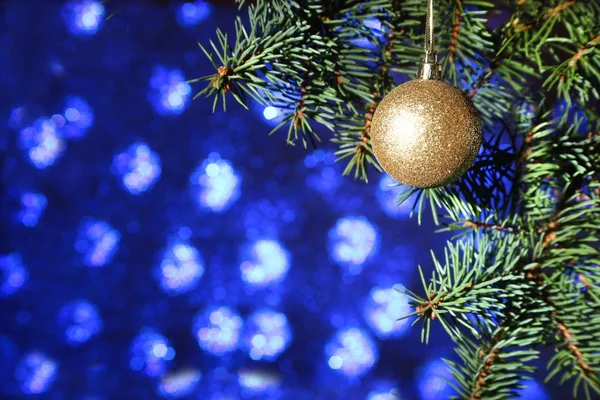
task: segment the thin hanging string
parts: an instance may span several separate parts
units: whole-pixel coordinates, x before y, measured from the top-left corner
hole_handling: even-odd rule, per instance
[[[433,0],[427,0],[426,28],[425,35],[425,52],[427,56],[434,54],[434,45],[435,47],[434,38],[434,23],[433,4]]]

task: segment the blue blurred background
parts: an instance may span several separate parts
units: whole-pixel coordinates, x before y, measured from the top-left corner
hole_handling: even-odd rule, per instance
[[[443,379],[449,376],[439,357],[452,357],[451,343],[437,326],[428,346],[420,343],[420,329],[395,320],[410,311],[405,298],[393,289],[394,284],[420,288],[416,268],[419,263],[429,270],[430,248],[441,250],[444,239],[427,220],[422,227],[408,219],[409,207],[395,205],[396,188],[389,177],[372,175],[369,185],[344,177],[328,144],[315,151],[285,145],[284,138],[266,136],[279,117],[278,109],[253,104],[249,113],[230,101],[228,112],[211,113],[212,101],[191,98],[200,88],[185,81],[214,72],[196,44],[213,38],[216,26],[231,30],[236,5],[202,2],[127,2],[17,0],[0,2],[0,143],[2,170],[2,236],[0,254],[0,399],[30,398],[99,400],[110,399],[415,399],[430,400],[447,398],[452,389]],[[534,382],[525,398],[550,399],[543,389]]]

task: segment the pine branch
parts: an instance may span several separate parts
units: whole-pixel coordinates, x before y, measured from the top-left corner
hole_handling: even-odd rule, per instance
[[[587,174],[581,169],[576,157],[569,153],[568,162],[558,166],[577,171],[566,187],[554,197],[552,209],[543,225],[519,223],[516,215],[509,221],[492,222],[498,218],[492,214],[481,220],[469,219],[449,225],[451,230],[470,228],[471,235],[465,243],[477,242],[485,252],[500,253],[494,256],[511,260],[515,264],[505,265],[492,264],[490,273],[482,283],[495,282],[495,293],[508,302],[500,306],[482,293],[477,293],[473,302],[485,299],[477,306],[453,310],[447,300],[449,292],[469,303],[469,291],[464,288],[452,290],[449,278],[443,279],[437,276],[448,275],[450,270],[448,256],[445,268],[436,263],[434,275],[426,289],[429,298],[418,298],[416,315],[425,320],[424,331],[428,335],[430,322],[438,319],[452,338],[457,342],[457,350],[463,364],[448,362],[458,383],[457,391],[466,399],[479,399],[506,398],[513,395],[522,377],[533,370],[526,363],[537,357],[537,350],[527,347],[534,343],[539,343],[543,337],[557,337],[558,353],[550,364],[550,378],[563,371],[562,383],[574,376],[574,397],[581,386],[585,396],[591,399],[591,392],[598,392],[597,357],[594,350],[599,340],[597,297],[593,291],[590,296],[591,282],[597,282],[600,272],[597,267],[600,262],[598,250],[589,248],[584,237],[597,242],[600,219],[596,214],[600,209],[594,189],[588,195],[582,188],[587,182],[585,177],[595,173],[598,164],[586,158]],[[511,346],[518,345],[517,354],[525,354],[532,359],[516,360],[514,365],[519,371],[511,378],[506,371],[494,372],[502,353],[497,345],[503,332],[516,332]],[[583,275],[587,291],[575,302],[568,297],[579,292],[556,284],[556,276],[565,278],[568,285],[576,286],[569,274],[565,274],[565,251],[569,260],[586,260],[586,264],[576,261],[569,263],[567,268],[579,276]],[[539,242],[531,263],[526,251],[507,255],[500,252],[510,247],[508,239],[525,249],[533,247],[529,243],[532,239]],[[484,257],[480,256],[455,261],[457,265],[471,266],[472,271],[479,271],[478,262]],[[550,266],[560,268],[553,279],[546,278],[540,271]],[[497,328],[489,340],[480,334],[498,322]],[[465,317],[468,313],[480,316],[485,322],[474,324]],[[578,139],[579,144],[590,145],[595,135]],[[511,279],[493,281],[494,277],[502,277],[508,273],[512,274]],[[464,335],[469,332],[475,337],[476,341],[465,341]],[[517,321],[525,320],[527,329],[519,330]],[[581,322],[582,307],[587,318],[588,324]],[[568,296],[559,302],[553,301],[552,296]],[[436,285],[445,288],[443,295],[435,291]],[[453,245],[448,245],[451,254],[455,253]],[[589,261],[596,266],[590,269],[586,265]],[[476,348],[481,358],[473,357]],[[549,333],[548,326],[554,327],[554,333]],[[477,279],[481,276],[474,272],[473,277]],[[495,385],[495,379],[503,384]]]
[[[511,17],[499,28],[491,30],[487,15],[496,5],[480,0],[437,0],[436,35],[446,79],[459,88],[473,101],[484,122],[484,143],[470,171],[451,185],[425,190],[406,188],[398,202],[414,200],[413,209],[420,223],[425,209],[429,208],[435,224],[443,224],[441,231],[455,232],[454,243],[447,243],[443,261],[433,258],[433,273],[428,281],[420,269],[424,295],[405,290],[415,310],[411,315],[422,323],[422,341],[429,341],[431,324],[439,322],[455,342],[459,361],[448,361],[461,399],[511,399],[531,373],[541,345],[553,346],[557,353],[549,365],[549,380],[558,375],[562,383],[572,379],[574,396],[582,392],[588,399],[598,391],[600,312],[600,245],[600,119],[597,100],[600,83],[600,3],[596,0],[512,0],[505,3]],[[207,54],[216,69],[202,93],[213,96],[215,105],[228,94],[246,106],[249,98],[278,107],[285,117],[276,130],[288,128],[287,143],[317,144],[316,124],[331,129],[338,159],[347,163],[344,173],[366,181],[370,170],[382,170],[373,155],[370,139],[370,124],[379,102],[396,84],[397,73],[413,75],[423,54],[425,2],[421,0],[335,0],[271,1],[257,0],[249,6],[250,26],[236,22],[235,46],[229,44],[225,35],[217,31],[218,41]]]
[[[600,366],[600,357],[597,353],[597,344],[600,339],[600,306],[597,302],[591,303],[585,299],[585,296],[578,295],[574,284],[568,275],[558,274],[550,278],[542,274],[540,267],[535,267],[529,277],[541,288],[544,302],[552,307],[551,320],[552,325],[555,329],[550,342],[556,343],[556,354],[547,365],[548,373],[547,381],[562,372],[560,383],[563,383],[574,377],[573,396],[577,398],[581,383],[586,399],[592,399],[590,390],[600,395],[600,377],[598,373]]]
[[[547,221],[539,230],[541,234],[540,240],[534,260],[536,263],[525,276],[539,287],[544,302],[553,309],[549,317],[554,329],[546,343],[557,343],[557,353],[548,365],[549,373],[547,380],[562,372],[561,384],[574,377],[573,396],[577,397],[581,384],[586,399],[591,399],[591,391],[600,394],[600,378],[598,374],[600,363],[600,356],[596,355],[596,345],[600,340],[600,321],[598,317],[600,309],[594,286],[600,281],[600,253],[597,248],[592,247],[587,243],[598,243],[598,233],[600,229],[600,203],[594,194],[582,196],[582,187],[586,182],[585,175],[579,172],[555,198],[555,209]],[[581,293],[577,288],[573,275],[580,280],[582,276],[587,292]],[[551,275],[542,273],[543,269],[551,271]],[[597,185],[590,181],[592,188]]]
[[[521,386],[521,382],[524,377],[528,377],[536,370],[531,363],[539,357],[539,351],[532,347],[543,328],[535,318],[515,315],[516,320],[510,322],[510,329],[503,324],[484,334],[477,342],[463,337],[458,341],[456,351],[463,365],[447,360],[449,366],[457,383],[456,389],[459,394],[455,399],[481,400],[486,399],[505,399],[514,397]]]
[[[424,322],[423,341],[428,342],[430,322],[438,319],[451,337],[457,336],[458,329],[461,325],[477,336],[476,331],[469,327],[467,315],[485,316],[490,321],[505,318],[504,310],[507,298],[511,298],[515,293],[519,293],[531,286],[515,269],[516,262],[524,256],[523,249],[518,237],[506,236],[498,241],[490,241],[486,235],[477,235],[476,240],[460,241],[456,244],[448,243],[446,248],[444,265],[433,257],[434,271],[428,285],[421,272],[422,284],[427,297],[420,297],[412,293],[408,293],[415,310],[410,316],[415,315]]]
[[[422,337],[427,341],[432,321],[439,321],[457,345],[456,350],[462,363],[447,361],[456,380],[456,389],[460,396],[455,398],[474,400],[485,399],[505,399],[514,395],[523,377],[533,372],[534,368],[530,363],[538,357],[538,350],[530,348],[539,340],[545,325],[538,315],[547,315],[552,308],[536,299],[537,286],[522,274],[518,261],[526,257],[521,241],[513,235],[504,235],[501,239],[490,241],[487,236],[477,234],[476,240],[462,241],[455,245],[448,243],[444,266],[434,259],[435,271],[428,286],[422,281],[428,297],[422,298],[408,292],[417,310],[413,314],[424,322]],[[477,251],[473,246],[476,241],[478,245]]]

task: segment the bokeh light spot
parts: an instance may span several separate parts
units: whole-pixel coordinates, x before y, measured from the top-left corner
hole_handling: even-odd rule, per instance
[[[191,195],[196,204],[202,209],[207,209],[214,212],[220,213],[228,210],[231,205],[240,198],[240,187],[241,179],[234,170],[230,162],[222,159],[218,153],[211,153],[191,175],[190,180]]]
[[[369,392],[365,400],[402,400],[406,397],[401,396],[400,392],[394,383],[387,381],[375,381],[372,385],[374,389]]]
[[[367,400],[399,400],[400,398],[397,394],[391,391],[377,392],[379,391],[374,391],[369,393],[366,399]]]
[[[191,87],[186,81],[182,73],[179,69],[168,69],[163,66],[157,66],[154,70],[149,83],[148,99],[156,112],[160,115],[180,115],[188,105],[191,92]]]
[[[434,360],[424,364],[424,365],[419,368],[418,375],[420,378],[418,384],[418,390],[422,400],[437,400],[443,398],[449,398],[456,392],[446,380],[452,380],[453,378],[450,371],[443,361],[439,360]]]
[[[199,370],[191,368],[184,369],[169,373],[161,378],[157,390],[158,393],[161,397],[169,399],[176,399],[185,397],[193,393],[200,381],[202,376]]]
[[[47,205],[47,199],[42,193],[26,192],[21,195],[21,203],[22,209],[18,212],[18,217],[24,226],[31,227],[36,226]]]
[[[23,264],[21,255],[17,253],[11,253],[7,255],[0,255],[0,296],[10,296],[16,293],[25,283],[28,279],[29,275],[27,268]]]
[[[255,242],[249,246],[244,257],[245,258],[240,265],[241,274],[243,281],[250,285],[257,286],[262,286],[281,281],[286,275],[289,269],[290,263],[290,257],[288,252],[278,241],[269,239],[262,239]]]
[[[118,248],[121,236],[119,232],[112,227],[107,222],[90,218],[84,220],[80,227],[78,236],[75,244],[75,248],[84,258],[84,264],[89,267],[98,267],[103,266],[109,263],[116,252]]]
[[[262,393],[262,392],[271,391],[278,388],[281,382],[281,377],[273,372],[254,369],[243,369],[238,372],[238,379],[241,387],[251,394]]]
[[[54,164],[57,159],[62,155],[66,147],[65,142],[62,137],[56,124],[50,119],[40,118],[34,124],[20,131],[20,147],[26,150],[30,161],[37,169],[44,169]]]
[[[65,102],[64,112],[63,110],[64,121],[61,121],[63,135],[65,138],[74,139],[80,138],[85,136],[92,125],[94,121],[94,113],[91,107],[83,98],[76,96],[68,96]]]
[[[57,363],[45,354],[37,351],[33,351],[25,354],[15,369],[15,377],[20,383],[21,391],[25,394],[40,394],[46,392],[50,387],[56,378],[58,367]]]
[[[101,1],[87,0],[73,0],[65,3],[62,14],[68,29],[73,35],[94,35],[103,24],[105,17],[105,9]]]
[[[133,341],[130,350],[130,366],[133,371],[142,371],[147,375],[153,377],[159,376],[164,373],[175,356],[175,351],[171,346],[169,342],[164,336],[150,328],[143,328],[138,335]]]
[[[188,27],[196,25],[206,20],[212,13],[212,6],[207,1],[199,0],[194,1],[189,1],[182,4],[176,9],[176,18],[179,25],[183,27]]]
[[[103,326],[103,322],[96,306],[85,300],[76,300],[63,306],[59,312],[57,319],[59,324],[64,331],[66,341],[72,346],[76,346],[86,342],[91,338],[101,333]]]
[[[377,45],[367,38],[370,37],[378,37],[382,36],[385,28],[382,25],[381,21],[377,18],[367,18],[362,21],[362,26],[356,32],[361,34],[361,36],[351,41],[353,46],[364,48],[375,48]]]
[[[378,232],[375,226],[363,217],[345,217],[338,220],[336,224],[329,232],[329,236],[330,254],[334,261],[347,268],[350,273],[355,274],[359,274],[362,270],[362,265],[369,257],[375,253],[378,242]]]
[[[406,333],[409,326],[406,320],[398,321],[398,319],[413,312],[407,298],[404,294],[391,287],[386,288],[374,287],[371,291],[367,299],[363,314],[366,321],[379,338],[383,339],[391,337],[399,337]]]
[[[376,196],[379,207],[389,217],[397,219],[409,219],[414,201],[410,198],[406,200],[401,204],[398,204],[398,196],[407,188],[403,186],[399,186],[397,182],[387,174],[382,174],[376,192]]]
[[[194,289],[204,274],[204,263],[198,250],[186,242],[173,238],[170,245],[164,251],[162,260],[158,267],[158,277],[161,290],[166,293],[172,295],[184,293]]]
[[[361,376],[368,372],[378,360],[379,354],[376,344],[372,338],[364,331],[356,327],[351,327],[339,331],[331,341],[326,344],[325,349],[328,364],[331,369],[338,371],[349,377],[356,377]]]
[[[253,360],[264,360],[271,361],[276,359],[287,347],[290,343],[292,338],[290,330],[286,316],[279,312],[267,310],[260,310],[251,314],[246,323],[246,330],[244,336],[244,346]]]
[[[207,310],[196,315],[193,322],[193,333],[197,340],[199,345],[203,350],[216,355],[222,355],[237,349],[240,338],[240,333],[243,323],[241,317],[231,309],[227,307],[220,307]]]
[[[120,176],[124,187],[133,195],[139,195],[152,187],[161,174],[161,161],[158,155],[150,149],[146,143],[133,143],[125,152],[116,155],[113,160],[112,169],[113,173]]]
[[[263,111],[263,115],[266,120],[272,120],[278,117],[280,113],[278,109],[276,107],[272,106],[266,106]]]

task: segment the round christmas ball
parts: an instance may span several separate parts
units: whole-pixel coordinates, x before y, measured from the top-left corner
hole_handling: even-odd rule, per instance
[[[461,176],[469,169],[478,153],[482,140],[482,123],[479,115],[473,104],[455,87],[439,80],[417,79],[400,85],[385,96],[378,106],[372,120],[370,133],[374,155],[384,170],[402,184],[420,188],[432,188],[453,182]]]

